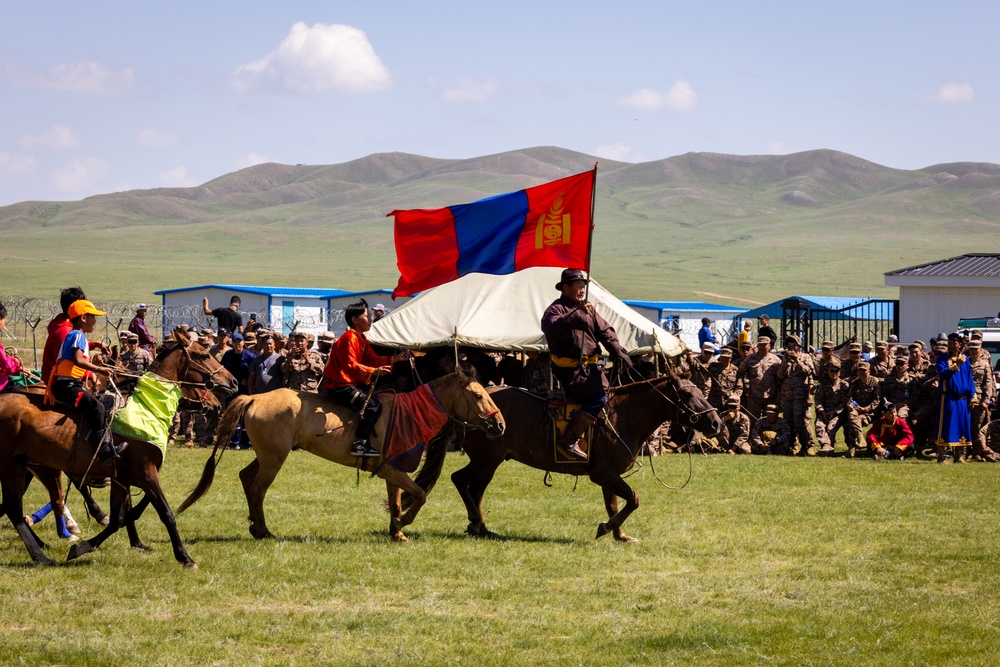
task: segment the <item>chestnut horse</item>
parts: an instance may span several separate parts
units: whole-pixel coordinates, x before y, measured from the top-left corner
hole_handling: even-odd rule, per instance
[[[469,459],[469,464],[454,473],[451,478],[466,506],[469,522],[466,532],[475,537],[499,537],[486,528],[481,506],[485,491],[500,464],[510,458],[537,469],[578,476],[585,475],[602,489],[609,521],[598,524],[597,538],[611,532],[619,541],[636,541],[622,532],[621,525],[638,506],[638,496],[620,476],[635,465],[637,453],[656,428],[666,421],[676,421],[708,435],[716,435],[723,428],[719,417],[699,389],[670,370],[667,376],[611,388],[602,417],[594,427],[589,459],[585,461],[556,461],[548,398],[514,387],[492,387],[487,391],[504,414],[517,416],[505,433],[497,439],[488,440],[475,433],[468,434],[462,444]],[[423,488],[431,488],[441,472],[442,461],[428,460],[415,479]],[[625,508],[618,510],[618,497],[626,501]]]
[[[231,402],[220,419],[215,447],[206,464],[201,480],[178,510],[178,514],[199,500],[208,490],[214,478],[217,452],[228,443],[237,423],[242,418],[256,457],[239,474],[248,503],[251,536],[258,539],[274,537],[266,526],[263,504],[266,493],[291,450],[300,449],[342,465],[370,470],[386,481],[390,514],[390,534],[393,540],[407,541],[401,529],[413,522],[426,497],[425,491],[404,472],[378,458],[359,459],[349,453],[355,439],[354,412],[320,395],[286,389],[278,389],[267,393],[238,397]],[[499,436],[505,429],[503,417],[485,389],[472,377],[459,370],[428,383],[450,420],[482,433],[484,440]],[[381,452],[395,397],[392,393],[382,396],[383,408],[372,439],[373,446]],[[404,516],[401,510],[400,489],[407,491],[414,500]]]
[[[158,475],[163,455],[161,449],[153,443],[114,436],[115,444],[128,443],[117,461],[105,463],[95,459],[93,445],[81,435],[79,424],[81,414],[64,406],[44,407],[38,397],[25,394],[2,394],[0,398],[0,484],[3,494],[3,508],[36,563],[53,564],[43,553],[44,544],[24,521],[22,499],[29,462],[40,471],[49,471],[51,479],[42,479],[48,488],[51,483],[59,484],[57,471],[80,477],[86,474],[112,477],[110,524],[94,538],[73,545],[68,556],[68,561],[93,551],[124,524],[136,520],[147,504],[152,504],[167,529],[176,559],[186,567],[196,567],[180,540],[173,514],[166,500]],[[219,396],[225,397],[237,391],[236,380],[210,355],[205,347],[176,331],[174,341],[159,354],[149,371],[181,385],[183,406],[219,405]],[[130,486],[142,489],[146,494],[137,506],[130,510]]]

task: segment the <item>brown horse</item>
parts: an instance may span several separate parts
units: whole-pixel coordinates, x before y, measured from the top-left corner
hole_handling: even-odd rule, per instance
[[[589,459],[585,461],[556,461],[548,398],[514,387],[489,388],[491,398],[506,415],[518,415],[501,438],[488,440],[470,432],[462,445],[469,458],[469,464],[451,476],[467,508],[469,523],[466,532],[475,537],[499,537],[486,528],[481,507],[483,496],[499,465],[510,458],[537,469],[578,476],[586,475],[602,489],[609,520],[598,525],[597,538],[611,532],[619,541],[636,541],[622,532],[621,525],[638,506],[638,496],[620,476],[634,466],[639,449],[657,427],[666,421],[675,421],[712,436],[721,430],[721,421],[702,393],[689,381],[680,379],[671,369],[668,376],[612,388],[602,419],[594,427]],[[424,488],[431,488],[441,472],[443,457],[438,461],[429,458],[415,480]],[[625,508],[618,510],[618,497],[626,501]]]
[[[160,484],[158,469],[162,462],[162,450],[152,443],[113,436],[117,444],[128,442],[118,461],[105,463],[95,459],[93,445],[80,435],[79,412],[64,407],[44,408],[37,397],[21,394],[0,395],[0,484],[3,494],[3,508],[36,563],[52,564],[43,552],[44,544],[24,521],[22,502],[28,462],[50,472],[58,485],[58,470],[74,476],[92,475],[112,477],[110,524],[94,538],[73,545],[68,556],[69,561],[94,550],[124,524],[136,520],[147,504],[152,503],[168,531],[176,559],[186,567],[196,567],[180,540],[175,521]],[[175,333],[175,342],[160,353],[149,370],[166,379],[179,382],[182,392],[182,403],[190,407],[219,404],[217,393],[224,397],[237,391],[236,381],[199,343],[190,341],[185,334]],[[146,495],[134,509],[130,509],[130,486],[142,489]],[[45,479],[46,486],[53,482]]]
[[[220,419],[215,446],[197,486],[178,509],[178,514],[201,498],[211,486],[217,464],[216,453],[228,443],[238,421],[242,418],[256,457],[239,475],[247,498],[251,535],[258,539],[273,537],[266,524],[263,506],[265,495],[289,453],[298,448],[344,466],[357,467],[360,461],[365,470],[371,470],[386,481],[390,514],[390,535],[396,541],[407,541],[401,529],[413,522],[427,494],[404,472],[378,458],[359,459],[349,454],[356,432],[351,420],[357,417],[354,412],[316,394],[279,389],[263,394],[237,397],[227,408]],[[501,435],[505,427],[503,417],[484,388],[470,376],[460,370],[428,383],[449,419],[481,432],[485,439]],[[387,423],[396,397],[390,394],[383,397],[383,409],[372,440],[373,446],[382,452]],[[402,515],[399,495],[402,488],[415,499],[406,514]]]

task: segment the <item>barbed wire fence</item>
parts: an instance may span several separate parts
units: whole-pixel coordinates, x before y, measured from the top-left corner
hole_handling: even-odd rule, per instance
[[[4,347],[16,351],[24,364],[35,369],[40,368],[42,352],[47,336],[47,326],[54,317],[63,311],[57,300],[0,294],[0,301],[8,311],[5,329],[0,334]],[[144,324],[157,341],[162,342],[164,338],[164,322],[168,333],[183,323],[193,330],[216,327],[215,317],[205,315],[201,305],[166,306],[149,304]],[[135,302],[113,301],[94,301],[95,307],[106,312],[106,316],[99,318],[94,331],[88,338],[111,345],[118,344],[118,332],[127,329],[135,314]],[[282,333],[287,333],[293,328],[306,331],[341,330],[345,329],[343,309],[316,311],[296,308],[295,320],[284,324]],[[239,311],[245,324],[253,313],[264,327],[270,327],[268,314]]]

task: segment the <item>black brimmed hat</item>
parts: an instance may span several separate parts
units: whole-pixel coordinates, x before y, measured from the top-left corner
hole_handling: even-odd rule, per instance
[[[555,289],[560,290],[562,289],[565,283],[569,283],[580,280],[587,282],[590,282],[587,276],[582,270],[576,269],[566,269],[562,271],[560,281],[556,284]]]

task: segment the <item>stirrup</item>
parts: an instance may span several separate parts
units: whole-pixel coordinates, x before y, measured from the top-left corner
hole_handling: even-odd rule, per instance
[[[355,441],[351,449],[351,456],[366,458],[371,458],[380,456],[379,452],[373,448],[367,439]]]

